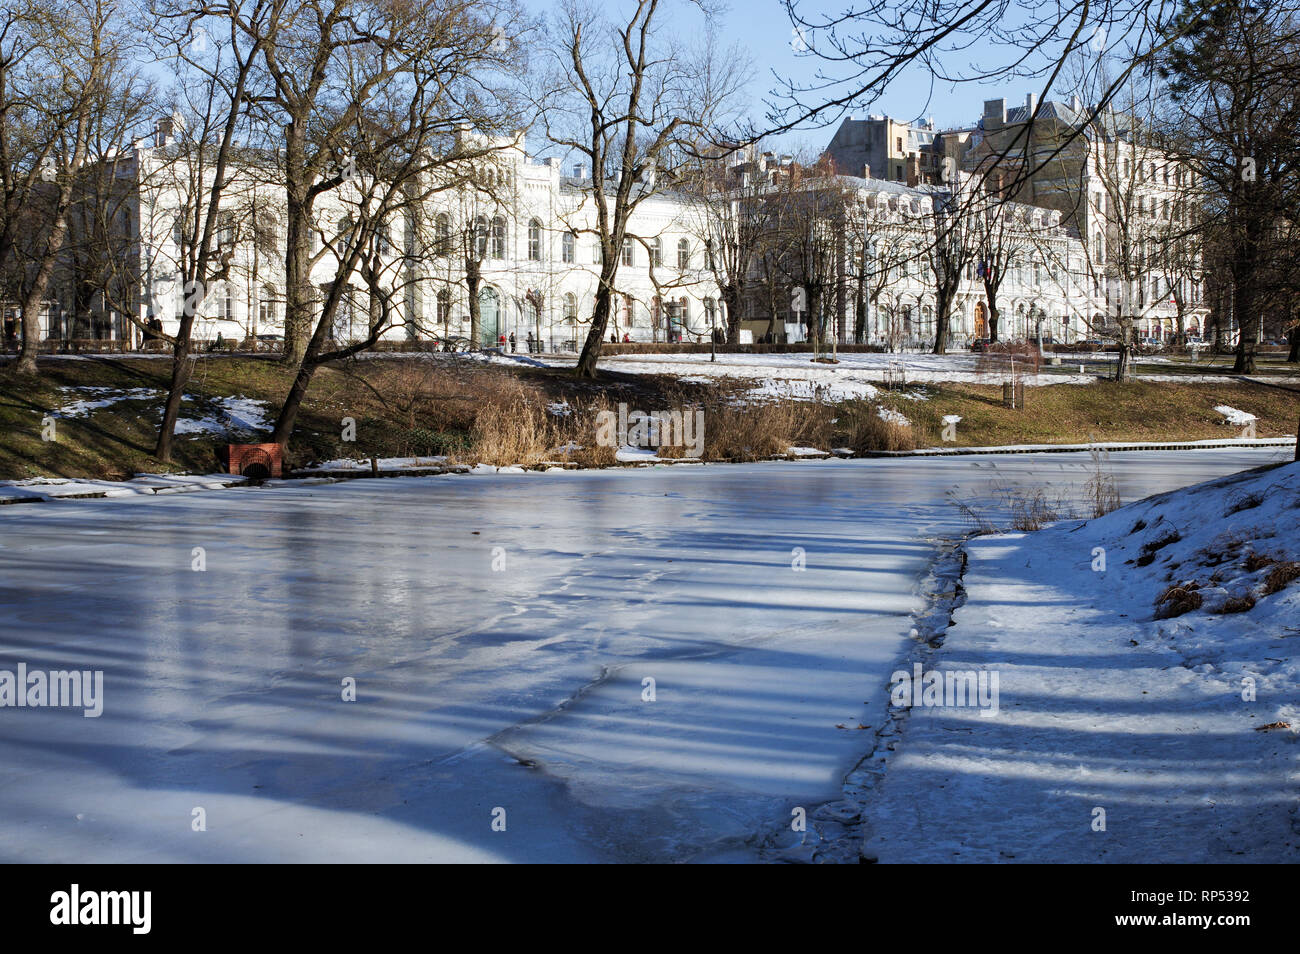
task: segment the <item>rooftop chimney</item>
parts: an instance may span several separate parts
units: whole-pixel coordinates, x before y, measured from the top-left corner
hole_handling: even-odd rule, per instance
[[[1036,94],[1032,92],[1026,95],[1025,103],[1026,107],[1026,119],[1028,120],[1033,114],[1037,106],[1037,98]]]
[[[1004,98],[984,101],[984,117],[986,128],[997,128],[1006,122],[1006,103]]]

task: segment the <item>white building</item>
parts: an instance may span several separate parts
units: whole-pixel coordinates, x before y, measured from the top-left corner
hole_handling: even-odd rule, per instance
[[[522,132],[480,162],[483,188],[431,191],[426,201],[390,221],[384,237],[384,279],[400,304],[385,340],[439,339],[469,346],[470,320],[465,260],[467,244],[480,259],[480,346],[493,346],[513,334],[520,351],[530,335],[550,350],[580,347],[596,291],[600,259],[589,173],[578,167],[565,176],[558,159],[535,160],[527,155]],[[113,164],[117,186],[111,208],[99,212],[112,218],[119,248],[106,250],[114,264],[87,277],[75,256],[69,255],[55,288],[62,311],[89,313],[81,322],[52,320],[44,331],[51,338],[94,337],[139,340],[141,332],[119,312],[129,306],[141,321],[157,318],[166,332],[175,331],[188,294],[181,281],[181,260],[189,226],[182,211],[198,177],[161,136],[155,143],[141,143]],[[703,250],[684,201],[666,190],[644,198],[632,216],[616,282],[617,304],[609,328],[614,337],[636,341],[706,340],[717,317],[717,290],[704,269]],[[218,253],[231,259],[228,279],[204,290],[193,332],[195,339],[239,341],[284,334],[284,189],[274,184],[274,171],[252,155],[223,194]],[[312,283],[323,288],[335,277],[347,234],[349,193],[346,186],[317,200]],[[362,282],[355,276],[335,321],[334,337],[341,341],[364,337],[368,329]]]

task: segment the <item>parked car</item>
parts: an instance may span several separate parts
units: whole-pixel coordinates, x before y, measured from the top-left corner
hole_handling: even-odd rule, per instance
[[[977,353],[981,353],[985,351],[992,340],[988,338],[978,338],[973,341],[970,347],[971,351]]]

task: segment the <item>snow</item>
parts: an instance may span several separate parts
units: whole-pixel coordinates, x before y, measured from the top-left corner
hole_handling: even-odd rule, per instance
[[[370,458],[359,459],[347,458],[339,458],[314,463],[302,468],[298,472],[316,474],[330,474],[335,473],[348,474],[373,472]],[[445,456],[435,455],[422,457],[382,457],[378,459],[378,468],[381,472],[390,471],[404,471],[424,469],[441,469],[449,459]]]
[[[242,483],[245,477],[219,473],[204,475],[169,474],[142,474],[125,481],[84,479],[38,478],[15,481],[0,481],[0,504],[22,501],[45,501],[83,497],[123,497],[187,492],[225,488]]]
[[[878,389],[869,383],[846,380],[828,381],[795,378],[781,379],[764,377],[759,384],[745,391],[740,403],[756,403],[786,400],[836,402],[855,399],[873,399],[878,395]]]
[[[960,446],[948,445],[904,451],[874,451],[873,455],[885,457],[938,456],[969,454],[1051,453],[1089,451],[1111,451],[1182,450],[1228,448],[1286,448],[1295,446],[1295,438],[1230,438],[1191,441],[1111,442],[1097,442],[1085,444],[1028,444]]]
[[[1139,502],[1090,522],[1068,521],[1043,531],[977,539],[968,545],[967,597],[927,669],[995,671],[1000,675],[1000,713],[990,720],[971,708],[913,708],[869,815],[866,854],[884,862],[1294,862],[1300,859],[1300,652],[1300,582],[1265,597],[1261,583],[1271,567],[1251,571],[1242,561],[1251,553],[1282,561],[1300,558],[1300,463],[1234,476]],[[1204,606],[1173,618],[1159,618],[1156,601],[1172,583],[1200,582]],[[1250,593],[1259,601],[1248,613],[1216,614],[1226,595]],[[1098,807],[1105,811],[1105,831],[1093,830]]]
[[[79,387],[61,387],[60,390],[72,394],[86,394],[90,397],[74,400],[61,406],[52,416],[62,418],[79,418],[88,416],[97,410],[111,406],[122,401],[135,400],[159,400],[163,392],[148,388],[121,389],[111,387],[87,386]]]
[[[1227,405],[1216,405],[1214,410],[1224,416],[1229,424],[1244,426],[1256,420],[1256,416],[1247,412],[1239,410]]]
[[[8,606],[0,621],[0,667],[104,669],[104,715],[34,708],[0,710],[0,856],[13,861],[608,861],[753,860],[789,826],[792,808],[838,805],[845,776],[862,757],[888,717],[887,676],[914,647],[922,580],[940,539],[966,526],[946,494],[983,495],[990,482],[1082,486],[1088,458],[1066,455],[796,462],[445,476],[316,484],[289,481],[223,493],[155,495],[0,509],[0,570]],[[1111,455],[1125,500],[1289,456],[1289,450],[1247,449]],[[943,843],[949,815],[964,817],[958,788],[936,809],[939,792],[917,802],[915,852]],[[1136,710],[1120,673],[1105,697],[1125,719]],[[1016,569],[1025,560],[992,550],[978,567]],[[1050,571],[1058,576],[1079,560],[1059,545]],[[1029,760],[1012,749],[999,756],[1030,778]],[[1003,712],[1022,691],[1009,676],[1003,683]],[[1014,658],[1018,665],[1046,664],[1028,647]],[[190,829],[195,807],[206,810],[207,832]],[[356,702],[341,700],[343,679],[356,679]],[[506,810],[507,830],[492,831],[493,808]],[[1245,741],[1282,745],[1280,734],[1263,732]],[[206,570],[192,570],[194,547],[205,549]],[[1246,759],[1238,770],[1246,781],[1260,775]],[[996,609],[1010,626],[1021,610]]]
[[[877,409],[877,413],[882,421],[900,426],[910,427],[911,423],[902,413],[882,406]]]
[[[199,418],[181,417],[176,421],[175,434],[207,434],[220,435],[270,430],[272,425],[267,416],[267,403],[261,400],[238,396],[225,396],[206,401],[216,412]],[[148,388],[123,389],[97,386],[61,387],[64,392],[89,395],[62,405],[52,416],[62,418],[82,418],[124,401],[148,401],[160,406],[156,413],[161,416],[161,404],[165,397],[165,392]],[[201,399],[186,393],[184,400],[192,405]]]
[[[200,418],[178,418],[175,430],[176,434],[187,434],[204,433],[218,435],[271,430],[272,425],[266,416],[266,401],[236,396],[213,399],[210,403],[215,406],[217,413]],[[187,400],[194,400],[190,395],[186,395]]]
[[[701,382],[726,378],[755,382],[758,398],[787,386],[794,389],[795,400],[817,388],[828,388],[831,395],[843,394],[847,397],[872,397],[869,386],[903,378],[907,384],[950,382],[996,384],[1007,375],[1004,371],[979,371],[979,355],[965,351],[941,355],[922,353],[839,353],[837,365],[813,364],[809,353],[718,353],[714,362],[708,353],[678,353],[603,355],[600,366],[619,372],[676,376],[683,381]],[[1057,385],[1089,385],[1095,383],[1098,373],[1108,377],[1114,369],[1095,366],[1115,363],[1115,353],[1061,353],[1062,364],[1056,371],[1045,365],[1038,374],[1023,374],[1017,363],[1017,379],[1031,387]],[[1144,373],[1133,374],[1133,380],[1193,384],[1239,384],[1239,378],[1223,373]],[[530,363],[561,367],[573,367],[576,357],[548,355]],[[1296,382],[1295,374],[1263,379],[1271,383]],[[1142,363],[1173,363],[1167,358],[1142,357]],[[1081,362],[1092,366],[1087,374],[1076,373]],[[832,396],[828,400],[846,399]]]
[[[645,463],[661,461],[655,449],[639,447],[624,444],[618,448],[615,454],[616,461],[624,463]]]

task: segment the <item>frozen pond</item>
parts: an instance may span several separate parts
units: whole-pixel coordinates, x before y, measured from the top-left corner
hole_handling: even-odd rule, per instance
[[[770,463],[766,464],[365,481],[0,508],[0,668],[104,670],[103,715],[84,719],[80,709],[0,708],[0,858],[6,861],[542,861],[750,859],[760,838],[789,823],[791,809],[838,798],[842,779],[883,717],[888,674],[905,651],[918,587],[938,539],[966,528],[951,498],[986,498],[993,480],[1059,491],[1087,480],[1088,454]],[[1110,463],[1125,501],[1290,456],[1275,449],[1113,454]],[[342,699],[346,679],[355,679],[356,701]]]

